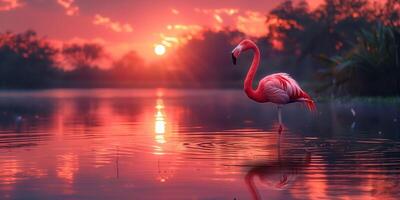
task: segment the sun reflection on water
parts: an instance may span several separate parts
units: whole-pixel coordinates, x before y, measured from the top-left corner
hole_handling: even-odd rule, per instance
[[[166,122],[165,120],[164,107],[163,100],[161,99],[157,99],[156,111],[155,120],[155,126],[154,131],[156,134],[156,139],[157,143],[162,144],[166,142],[164,137],[165,131]]]
[[[166,129],[166,123],[164,109],[164,104],[162,99],[157,99],[156,105],[155,126],[154,124],[155,140],[156,142],[161,145],[166,143],[165,137]],[[155,146],[155,154],[161,155],[163,154],[163,150],[162,146],[157,146],[159,145]]]
[[[157,157],[157,163],[158,175],[156,179],[161,183],[165,182],[174,176],[175,170],[171,165],[172,161],[175,159],[173,154],[166,154],[166,149],[170,149],[173,144],[168,144],[172,142],[170,140],[167,145],[167,136],[170,136],[170,130],[167,130],[167,125],[169,125],[167,121],[167,117],[165,109],[164,102],[162,98],[162,92],[158,91],[156,92],[158,97],[156,101],[155,111],[154,132],[155,136],[154,137],[156,143],[154,146],[154,153]]]

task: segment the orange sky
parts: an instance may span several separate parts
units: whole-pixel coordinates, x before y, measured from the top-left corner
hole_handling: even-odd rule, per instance
[[[0,32],[8,31],[21,32],[30,28],[36,30],[40,35],[44,36],[58,44],[65,42],[98,42],[105,46],[109,54],[113,57],[118,57],[130,50],[137,50],[148,62],[157,59],[153,51],[154,45],[160,43],[167,46],[167,53],[179,43],[186,39],[205,28],[220,29],[224,27],[236,28],[252,36],[258,36],[265,33],[264,23],[265,19],[265,13],[284,0],[256,0],[252,1],[244,0],[226,0],[214,1],[210,0],[198,1],[167,0],[141,1],[115,0],[113,1],[106,0],[0,0]],[[310,0],[311,5],[315,5],[318,0]],[[176,37],[182,34],[188,34],[189,37]]]

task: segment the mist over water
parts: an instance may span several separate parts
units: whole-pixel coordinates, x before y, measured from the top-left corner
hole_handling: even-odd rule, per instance
[[[311,114],[301,104],[292,104],[283,108],[284,131],[278,135],[277,110],[272,104],[260,104],[249,101],[242,90],[173,90],[159,89],[139,90],[117,89],[73,90],[53,90],[23,91],[0,91],[0,199],[223,199],[396,199],[400,198],[400,101],[373,100],[325,101],[317,103],[318,114]]]

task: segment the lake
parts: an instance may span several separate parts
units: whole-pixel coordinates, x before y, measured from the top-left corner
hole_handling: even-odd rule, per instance
[[[284,130],[278,134],[277,109],[271,104],[260,104],[250,101],[242,90],[99,89],[87,90],[56,89],[31,91],[0,91],[0,199],[186,199],[213,200],[226,199],[230,200],[263,199],[400,199],[400,100],[345,100],[323,101],[317,103],[318,113],[309,113],[301,104],[293,104],[283,107]]]

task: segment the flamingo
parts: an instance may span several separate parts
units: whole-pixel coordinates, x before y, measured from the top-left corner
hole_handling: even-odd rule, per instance
[[[266,76],[259,81],[258,87],[254,90],[252,86],[252,83],[260,61],[260,51],[256,44],[252,41],[248,39],[244,39],[244,40],[240,42],[238,46],[233,49],[232,54],[232,60],[234,65],[236,65],[236,61],[240,54],[245,51],[250,50],[254,50],[254,55],[253,60],[244,82],[244,90],[248,97],[253,100],[260,103],[264,103],[269,102],[273,103],[277,105],[278,112],[279,130],[280,134],[282,130],[282,126],[281,109],[283,105],[296,102],[303,102],[307,107],[310,111],[315,111],[316,107],[314,102],[310,96],[305,92],[304,92],[295,80],[291,76],[286,73],[276,73]]]

